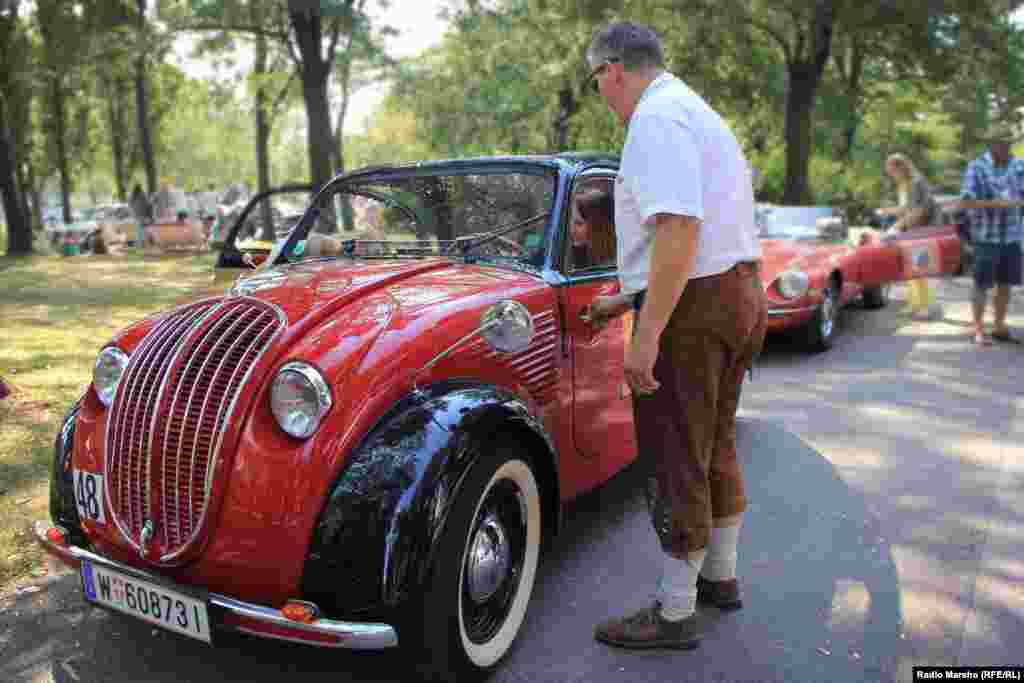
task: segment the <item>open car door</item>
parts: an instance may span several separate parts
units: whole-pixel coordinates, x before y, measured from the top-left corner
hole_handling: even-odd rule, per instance
[[[276,187],[254,196],[239,213],[218,218],[227,223],[226,230],[218,230],[224,237],[223,242],[213,242],[214,249],[220,247],[220,253],[215,267],[214,286],[226,287],[231,285],[239,275],[256,267],[266,259],[277,240],[283,238],[304,213],[314,188],[306,184],[294,184]]]
[[[861,278],[865,287],[872,287],[895,281],[904,281],[920,278],[955,274],[960,271],[961,255],[960,238],[955,225],[924,226],[891,236],[870,238],[858,248],[861,252]]]

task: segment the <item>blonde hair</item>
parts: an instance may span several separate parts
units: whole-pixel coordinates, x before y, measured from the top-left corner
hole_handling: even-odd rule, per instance
[[[891,164],[900,167],[906,175],[906,181],[911,182],[922,175],[912,161],[905,155],[901,153],[894,153],[888,156],[885,163],[887,168]]]

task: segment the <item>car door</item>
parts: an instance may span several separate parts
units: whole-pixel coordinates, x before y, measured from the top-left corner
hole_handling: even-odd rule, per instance
[[[571,357],[573,398],[573,440],[578,455],[585,464],[586,480],[581,488],[589,488],[604,481],[635,459],[637,451],[633,422],[631,398],[624,377],[624,357],[632,327],[632,311],[618,318],[599,331],[581,316],[597,297],[619,293],[619,287],[614,252],[584,266],[573,262],[570,232],[572,215],[567,218],[562,267],[568,281],[561,291],[561,304],[566,314],[567,345]],[[604,188],[611,192],[614,179],[614,171],[604,169],[587,172],[577,179],[574,196],[587,189]]]
[[[895,281],[903,281],[924,277],[951,275],[959,271],[961,258],[960,238],[954,225],[920,227],[889,237],[882,241],[859,247],[861,262],[862,281],[865,286],[869,287]]]

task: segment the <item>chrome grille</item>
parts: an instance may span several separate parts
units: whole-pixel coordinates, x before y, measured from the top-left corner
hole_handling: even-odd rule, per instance
[[[247,375],[284,325],[284,318],[275,307],[252,299],[234,298],[180,310],[156,326],[133,354],[112,408],[108,425],[106,462],[109,500],[119,529],[137,549],[144,524],[149,519],[157,525],[154,540],[164,561],[184,553],[201,531],[210,499],[219,446]]]

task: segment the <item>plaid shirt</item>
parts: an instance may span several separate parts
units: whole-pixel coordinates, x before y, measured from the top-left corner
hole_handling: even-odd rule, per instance
[[[1010,199],[1024,199],[1024,160],[1012,156],[1006,168],[1000,171],[995,168],[990,152],[986,153],[969,164],[963,176],[961,198],[971,200],[986,200],[1003,198],[1007,192]],[[1012,209],[974,209],[967,211],[970,217],[973,239],[978,242],[1000,244],[1024,241],[1024,226],[1022,226],[1022,212],[1020,208]]]

